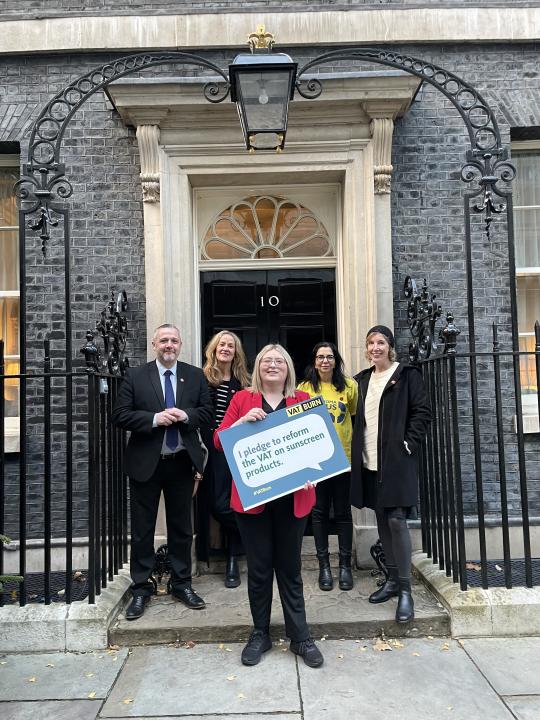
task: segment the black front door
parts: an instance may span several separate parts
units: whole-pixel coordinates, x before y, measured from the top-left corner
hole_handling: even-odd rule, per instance
[[[336,341],[336,319],[335,270],[326,268],[303,270],[274,270],[201,272],[202,333],[204,346],[216,332],[229,328],[241,338],[250,366],[259,350],[267,343],[276,342],[282,344],[293,357],[297,374],[300,380],[314,345],[321,340]]]

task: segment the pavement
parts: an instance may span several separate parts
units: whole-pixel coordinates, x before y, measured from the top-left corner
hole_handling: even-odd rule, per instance
[[[120,648],[88,653],[0,654],[0,719],[5,720],[94,720],[101,718],[220,720],[344,720],[357,716],[363,720],[428,720],[447,718],[454,720],[538,720],[540,716],[540,638],[472,639],[461,641],[431,636],[423,638],[380,638],[339,640],[317,639],[326,661],[321,669],[311,669],[288,650],[288,642],[278,639],[257,667],[243,667],[240,660],[241,643],[180,643]]]

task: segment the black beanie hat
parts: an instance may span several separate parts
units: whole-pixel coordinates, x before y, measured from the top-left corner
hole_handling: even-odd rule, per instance
[[[379,333],[385,336],[391,348],[395,348],[395,339],[393,334],[391,330],[387,326],[381,325],[374,326],[367,332],[366,339],[373,333]]]

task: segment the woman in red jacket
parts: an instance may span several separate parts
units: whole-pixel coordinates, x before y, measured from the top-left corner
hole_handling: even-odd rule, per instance
[[[315,489],[310,486],[247,511],[243,509],[234,482],[231,494],[231,506],[236,512],[237,523],[246,553],[248,569],[248,593],[254,628],[241,656],[243,665],[255,665],[260,661],[262,654],[273,647],[269,633],[274,571],[276,576],[284,615],[286,631],[292,652],[303,657],[305,663],[312,668],[323,665],[323,656],[311,638],[306,620],[301,571],[301,551],[303,536],[309,514],[315,502]],[[295,390],[296,382],[293,363],[287,351],[277,343],[264,346],[255,359],[251,387],[235,394],[220,426],[214,434],[215,447],[222,449],[218,434],[223,430],[244,423],[253,423],[264,419],[269,413],[309,398],[307,393]]]

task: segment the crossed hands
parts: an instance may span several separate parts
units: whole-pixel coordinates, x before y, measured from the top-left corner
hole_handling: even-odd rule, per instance
[[[174,407],[173,408],[166,409],[155,415],[157,426],[169,426],[174,423],[179,422],[183,422],[187,420],[187,415],[184,410],[179,409]]]

